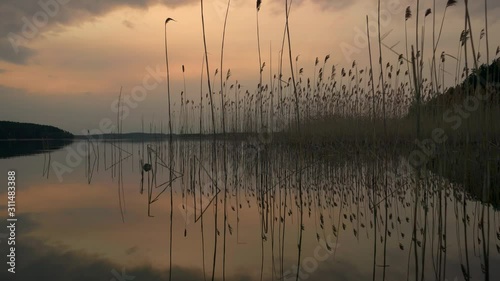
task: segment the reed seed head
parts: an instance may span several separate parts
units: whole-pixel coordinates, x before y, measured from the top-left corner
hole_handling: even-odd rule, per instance
[[[432,8],[431,10],[430,8],[426,10],[425,17],[429,16],[432,12]]]
[[[409,5],[406,10],[405,17],[406,22],[408,20],[412,17],[411,7]]]
[[[457,3],[457,1],[455,0],[448,0],[446,7],[448,7],[455,6]]]

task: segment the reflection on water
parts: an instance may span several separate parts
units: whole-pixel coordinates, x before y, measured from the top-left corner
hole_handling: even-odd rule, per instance
[[[23,140],[22,141],[16,140],[0,140],[0,158],[9,158],[13,157],[31,155],[50,151],[57,150],[67,145],[71,144],[74,140]]]
[[[278,144],[258,146],[236,142],[216,143],[206,141],[138,143],[124,142],[93,143],[82,141],[51,153],[51,163],[47,165],[46,154],[0,160],[2,171],[12,168],[18,169],[18,271],[19,280],[164,280],[347,280],[498,280],[500,276],[500,219],[492,201],[479,199],[499,191],[492,180],[493,169],[485,169],[479,195],[450,179],[437,175],[439,169],[406,170],[404,155],[385,151],[368,151],[361,153],[343,148],[334,150],[302,149],[300,154],[296,148]],[[7,243],[0,243],[3,253]],[[49,177],[44,173],[50,165]],[[0,197],[7,198],[4,189]]]

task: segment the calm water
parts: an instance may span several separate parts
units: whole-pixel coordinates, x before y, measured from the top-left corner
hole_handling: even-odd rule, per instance
[[[497,205],[483,204],[475,199],[482,197],[430,170],[404,171],[405,157],[378,151],[359,152],[343,148],[327,150],[309,149],[302,153],[296,148],[235,142],[213,144],[208,141],[175,142],[171,148],[167,142],[144,143],[136,142],[111,143],[78,141],[62,149],[0,160],[1,171],[6,179],[9,168],[17,171],[17,225],[16,280],[168,280],[170,271],[174,280],[293,280],[500,280],[500,218]],[[6,270],[6,232],[0,238],[2,272],[1,281],[12,277]],[[0,205],[5,211],[7,202],[6,187],[0,190]],[[151,169],[141,169],[144,163],[151,164]],[[6,220],[6,212],[1,213],[2,222]],[[490,183],[492,190],[499,187]]]

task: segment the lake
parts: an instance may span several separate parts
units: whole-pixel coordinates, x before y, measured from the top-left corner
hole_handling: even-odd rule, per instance
[[[500,280],[500,218],[498,203],[492,200],[499,188],[493,179],[497,172],[489,168],[479,170],[474,187],[465,186],[449,175],[456,163],[442,159],[429,168],[407,169],[407,154],[386,149],[360,150],[352,146],[306,147],[256,141],[189,140],[145,142],[78,140],[64,147],[42,146],[33,154],[11,155],[0,160],[1,171],[6,180],[9,169],[16,171],[16,272],[17,280],[215,280],[475,280]],[[3,227],[0,236],[1,253],[9,252],[7,228]],[[0,207],[7,209],[7,188],[0,190]],[[5,266],[8,258],[3,254],[0,260]],[[3,270],[1,279],[11,275]],[[6,222],[6,211],[0,217]],[[479,165],[471,163],[467,170]]]

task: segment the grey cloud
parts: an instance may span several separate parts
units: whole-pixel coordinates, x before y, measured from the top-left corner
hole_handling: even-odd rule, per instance
[[[195,0],[119,0],[97,1],[73,0],[42,0],[38,1],[26,0],[2,0],[0,3],[0,32],[0,60],[18,64],[25,64],[30,56],[34,55],[35,52],[27,47],[30,40],[35,38],[44,32],[48,31],[55,27],[87,21],[110,12],[117,8],[126,7],[131,7],[141,9],[145,9],[153,5],[160,4],[173,8],[198,2]],[[17,52],[8,39],[13,38],[14,34],[17,39],[21,38],[25,40],[17,40],[18,50]],[[52,5],[44,5],[48,3]]]
[[[484,2],[485,1],[469,1],[469,11],[472,18],[477,17],[484,18],[485,9]],[[497,12],[500,7],[500,1],[493,1],[489,0],[488,2],[489,24],[490,25],[494,22],[498,21],[498,12]]]
[[[306,3],[312,3],[318,6],[323,9],[328,9],[332,11],[339,11],[350,7],[357,3],[364,2],[373,6],[374,2],[369,0],[296,0],[292,2],[294,6],[298,6],[302,5]],[[469,1],[469,9],[472,16],[484,16],[484,1]],[[500,1],[494,1],[488,0],[488,9],[491,15],[495,14],[492,12],[500,7]],[[407,5],[409,1],[407,0],[382,0],[382,5],[389,3],[395,3],[399,2],[402,4]],[[276,5],[284,6],[283,1],[279,0],[272,0],[272,3]],[[441,2],[443,3],[438,3],[437,5],[440,11],[446,5],[446,1]],[[464,6],[463,1],[459,1],[457,7],[463,10]],[[490,21],[494,21],[498,20],[496,17],[490,16]],[[414,9],[416,0],[413,0],[410,4]],[[426,8],[431,8],[429,7],[422,7],[422,12]]]
[[[480,17],[478,18],[484,18],[485,9],[483,0],[479,1],[469,1],[469,12],[472,18]],[[489,17],[490,25],[494,21],[498,20],[497,17],[492,16],[495,15],[494,10],[500,9],[500,1],[496,1],[488,0],[488,12],[490,15],[490,19]],[[450,8],[448,8],[448,12],[453,13],[455,12],[463,16],[465,12],[465,5],[463,1],[458,1],[456,5]],[[442,16],[442,12],[446,5],[446,0],[441,2],[436,2],[436,9],[438,12],[439,16]],[[432,8],[432,3],[426,3],[427,6],[420,7],[423,14],[427,8]],[[416,1],[414,0],[411,6],[414,11],[416,5]]]
[[[28,48],[24,46],[18,46],[16,51],[11,42],[6,38],[0,38],[0,60],[4,60],[4,61],[16,64],[24,64],[28,62],[29,58],[31,58],[36,52],[32,49]]]
[[[292,3],[299,5],[304,3],[311,2],[319,6],[324,9],[341,10],[349,7],[357,3],[361,2],[365,2],[368,4],[373,4],[373,1],[367,0],[297,0]],[[482,16],[484,13],[484,1],[469,1],[469,8],[472,15]],[[488,3],[488,9],[490,13],[499,8],[500,8],[500,1],[493,1],[489,0]],[[441,2],[443,3],[437,4],[440,9],[444,7],[446,1]],[[464,7],[463,1],[459,1],[458,6],[463,9]],[[381,0],[386,3],[396,2],[395,0]],[[399,0],[399,2],[406,5],[408,1]],[[411,5],[415,6],[416,1],[412,1]],[[496,20],[496,18],[491,17],[491,20]],[[423,10],[427,7],[422,7]],[[281,2],[280,0],[275,2]],[[440,4],[443,7],[439,7]]]

